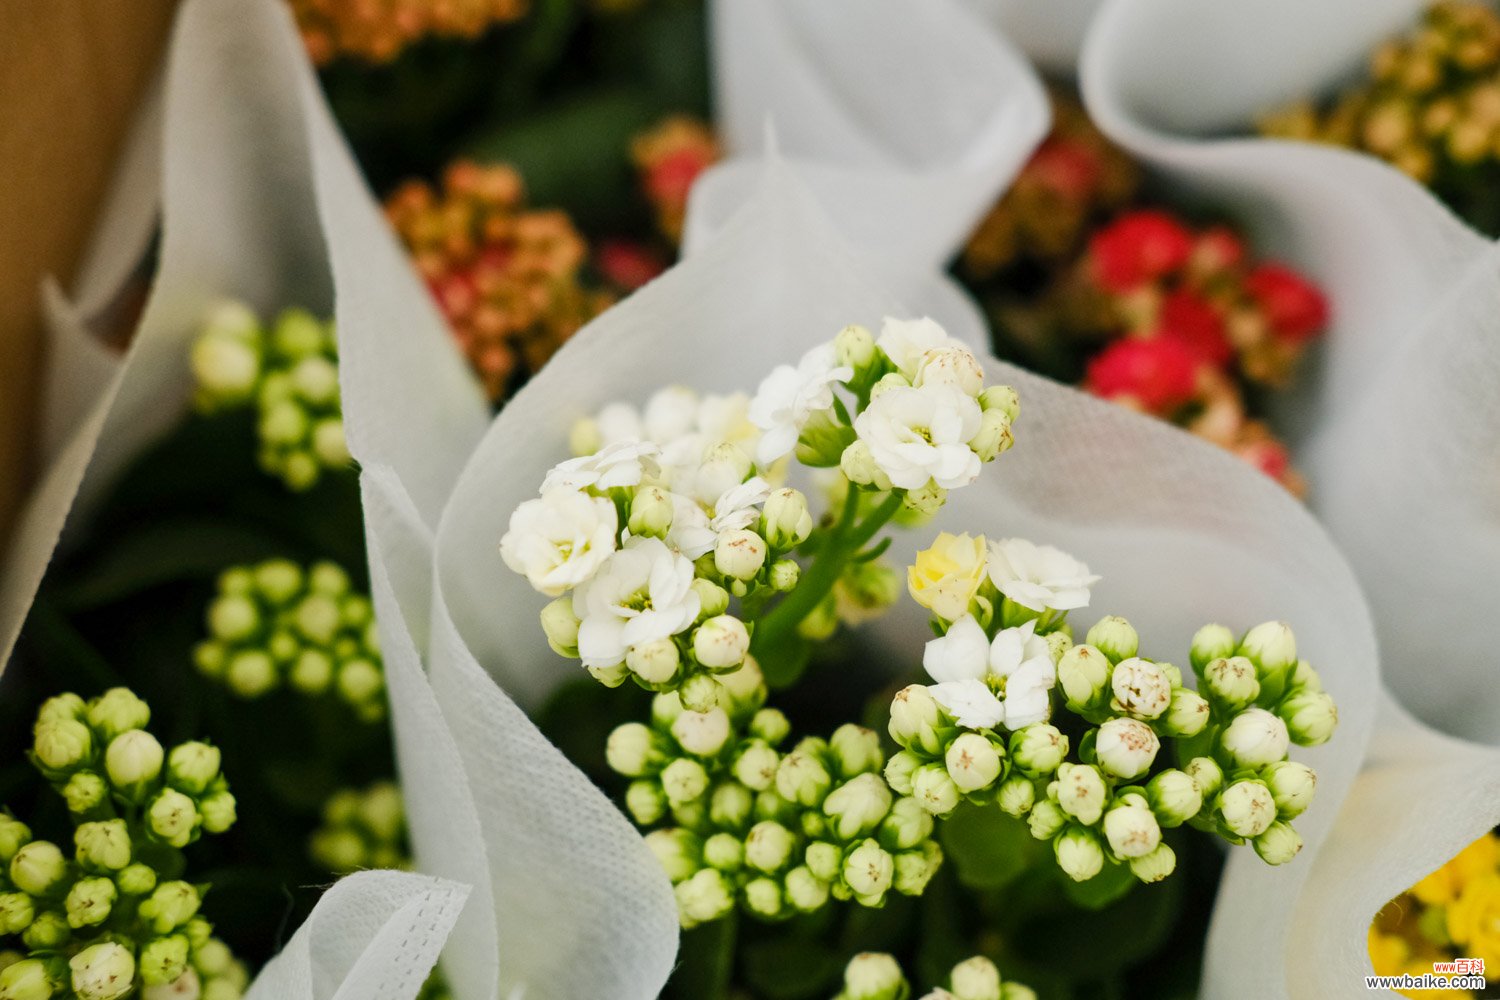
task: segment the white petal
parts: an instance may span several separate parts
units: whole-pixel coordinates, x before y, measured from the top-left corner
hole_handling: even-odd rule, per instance
[[[924,650],[923,667],[933,679],[940,682],[983,678],[988,668],[989,643],[986,635],[973,616],[966,614],[952,624],[946,635],[928,641]]]

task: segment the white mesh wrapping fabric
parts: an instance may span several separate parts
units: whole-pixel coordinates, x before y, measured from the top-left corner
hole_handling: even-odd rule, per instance
[[[1366,928],[1380,906],[1500,820],[1500,750],[1441,735],[1414,721],[1400,705],[1448,733],[1493,744],[1500,733],[1500,696],[1483,621],[1500,589],[1500,395],[1494,388],[1500,378],[1500,254],[1416,184],[1371,157],[1323,147],[1249,137],[1253,116],[1285,100],[1327,93],[1361,65],[1372,45],[1416,20],[1421,0],[1361,0],[1307,5],[1285,0],[1250,5],[1207,5],[1170,0],[1124,3],[1109,0],[1090,29],[1080,68],[1086,103],[1104,130],[1180,184],[1242,213],[1262,247],[1309,270],[1331,294],[1335,323],[1317,370],[1286,413],[1313,490],[1312,505],[1359,574],[1377,621],[1385,682],[1398,700],[1384,702],[1367,763],[1298,900],[1281,894],[1248,864],[1230,864],[1210,936],[1205,996],[1363,997]]]

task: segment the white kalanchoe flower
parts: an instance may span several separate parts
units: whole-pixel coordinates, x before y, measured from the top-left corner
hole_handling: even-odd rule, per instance
[[[627,440],[608,444],[595,453],[567,460],[559,464],[547,473],[541,489],[543,494],[556,490],[582,490],[593,488],[603,491],[614,488],[638,486],[646,479],[659,477],[660,469],[657,460],[661,449],[653,441]]]
[[[902,320],[886,317],[876,344],[908,382],[914,382],[924,357],[931,351],[956,348],[968,350],[963,343],[950,335],[935,321],[929,318]]]
[[[571,491],[556,491],[522,503],[511,515],[508,530],[500,544],[501,557],[513,571],[525,576],[534,588],[547,595],[555,597],[590,580],[617,548],[618,518],[615,506],[609,500]]]
[[[1161,841],[1161,831],[1157,820],[1150,809],[1134,797],[1128,797],[1127,803],[1110,808],[1104,815],[1103,822],[1104,832],[1112,850],[1118,857],[1126,859],[1142,857],[1152,852]]]
[[[1131,780],[1144,774],[1149,770],[1160,748],[1160,740],[1151,728],[1138,720],[1126,718],[1114,718],[1102,723],[1097,732],[1095,750],[1100,766],[1115,777]]]
[[[1235,782],[1221,792],[1218,799],[1218,806],[1224,822],[1231,832],[1240,837],[1253,838],[1265,832],[1277,818],[1277,809],[1273,795],[1265,784],[1259,781],[1247,779]]]
[[[853,368],[838,365],[833,343],[829,342],[809,350],[795,366],[779,365],[763,380],[749,406],[749,418],[763,433],[756,451],[758,462],[768,465],[787,455],[794,449],[803,426],[814,413],[830,409],[834,401],[833,386],[853,378]]]
[[[760,517],[760,509],[771,495],[772,488],[766,480],[758,475],[729,488],[714,502],[714,512],[710,526],[715,533],[744,529],[756,524]]]
[[[991,642],[973,616],[965,614],[941,637],[929,641],[924,651],[924,668],[938,683],[929,689],[933,697],[964,727],[978,729],[991,728],[1002,724],[1011,731],[1045,720],[1050,712],[1049,692],[1057,680],[1049,646],[1045,639],[1035,635],[1035,622],[1026,622],[1020,627],[1002,630]],[[1004,682],[1005,698],[997,697],[992,688]]]
[[[895,487],[905,490],[918,490],[932,482],[944,489],[963,487],[977,480],[982,463],[968,443],[980,430],[981,411],[975,399],[950,386],[940,385],[919,388],[895,388],[877,395],[853,423],[859,441],[867,447],[876,466]]]
[[[1252,707],[1239,712],[1223,731],[1220,738],[1224,749],[1238,766],[1252,768],[1285,760],[1290,743],[1287,726],[1279,717],[1264,709]]]
[[[634,539],[604,562],[596,575],[579,587],[574,600],[575,611],[582,613],[577,642],[580,656],[585,667],[611,667],[621,662],[631,647],[669,638],[689,628],[698,616],[701,601],[692,586],[694,571],[692,562],[655,538]]]
[[[677,493],[668,494],[673,507],[672,521],[666,536],[668,546],[691,560],[696,559],[714,548],[718,536],[711,525],[709,515],[700,504],[688,497]]]
[[[1091,586],[1100,579],[1082,562],[1052,546],[1039,545],[1021,538],[991,540],[988,567],[989,577],[999,591],[1017,605],[1039,612],[1049,610],[1068,611],[1088,606]]]
[[[976,398],[984,389],[984,374],[982,366],[971,350],[963,346],[931,349],[923,355],[911,380],[914,386],[921,387],[936,385],[948,385],[968,395]]]
[[[934,540],[931,546],[919,552],[908,570],[907,582],[909,592],[915,601],[945,621],[955,621],[965,615],[985,578],[988,550],[984,536],[956,535],[942,531]]]
[[[697,391],[685,386],[675,385],[665,387],[655,392],[647,402],[640,419],[643,435],[654,442],[664,445],[697,432],[701,400]]]
[[[1161,715],[1172,702],[1172,681],[1161,667],[1149,661],[1131,657],[1116,664],[1111,674],[1112,708],[1140,719],[1154,719]]]
[[[1084,764],[1063,763],[1058,769],[1056,783],[1056,798],[1061,810],[1086,825],[1092,825],[1097,822],[1102,814],[1108,793],[1105,783],[1097,768]]]
[[[591,434],[585,434],[577,427],[573,436],[579,438],[578,444],[593,444],[592,448],[575,450],[587,454],[606,446],[631,440],[649,439],[661,444],[660,440],[647,434],[640,414],[635,407],[625,403],[612,403],[603,408],[591,422]]]

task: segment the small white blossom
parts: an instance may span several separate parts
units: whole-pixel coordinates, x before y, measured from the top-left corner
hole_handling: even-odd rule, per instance
[[[761,476],[756,476],[723,492],[715,503],[710,527],[717,533],[748,528],[759,520],[760,510],[771,494],[772,486]]]
[[[969,728],[990,728],[1002,724],[1012,730],[1046,720],[1050,712],[1050,692],[1057,679],[1048,641],[1035,635],[1035,622],[1028,622],[1019,627],[1002,630],[991,643],[973,615],[965,615],[952,624],[946,635],[928,642],[924,652],[924,667],[938,684],[931,687],[932,696],[963,725]],[[1003,681],[1005,694],[1002,699],[991,690]]]
[[[635,538],[609,558],[591,580],[579,587],[574,599],[575,610],[581,617],[578,638],[579,655],[585,667],[611,667],[621,662],[631,647],[671,637],[691,627],[700,610],[700,598],[691,586],[694,575],[692,562],[655,538]]]
[[[589,580],[617,548],[618,517],[615,506],[606,499],[572,491],[555,491],[521,504],[512,514],[507,532],[499,544],[502,558],[512,570],[525,576],[535,589],[550,596],[556,596]]]
[[[678,385],[664,388],[658,391],[648,400],[643,413],[644,436],[660,444],[671,442],[697,431],[700,400],[698,393],[687,387]]]
[[[669,497],[673,505],[673,518],[666,539],[669,546],[692,561],[715,547],[717,535],[711,525],[709,516],[700,504],[689,498],[672,492]]]
[[[797,366],[779,365],[763,380],[749,406],[749,418],[763,433],[757,449],[757,458],[763,465],[774,462],[792,451],[806,422],[814,413],[830,409],[834,404],[833,385],[847,381],[854,375],[851,367],[838,365],[833,345],[830,341],[805,353]]]
[[[639,440],[647,436],[640,414],[633,406],[625,403],[613,403],[603,408],[596,417],[594,423],[600,447],[632,440]]]
[[[661,473],[656,457],[661,453],[659,447],[653,442],[637,440],[626,440],[607,444],[595,453],[564,461],[548,472],[541,489],[544,494],[557,489],[583,490],[592,487],[603,490],[619,487],[637,486],[646,478],[654,478]]]
[[[1051,609],[1066,611],[1088,606],[1091,587],[1100,577],[1091,573],[1085,564],[1058,549],[1019,538],[991,540],[988,572],[991,580],[1002,594],[1017,604],[1035,611]]]
[[[984,374],[982,366],[976,356],[967,347],[955,346],[930,350],[921,357],[912,384],[920,388],[931,385],[949,385],[970,396],[978,397],[984,388]]]
[[[962,342],[951,336],[935,321],[929,318],[902,320],[886,317],[876,345],[890,360],[908,381],[915,381],[918,370],[924,356],[930,351],[948,348],[965,348]]]
[[[938,385],[921,388],[895,387],[876,396],[854,422],[858,438],[867,444],[876,465],[897,489],[918,490],[932,482],[946,490],[971,484],[978,476],[982,464],[967,442],[978,434],[982,417],[979,405],[973,398],[950,386]]]

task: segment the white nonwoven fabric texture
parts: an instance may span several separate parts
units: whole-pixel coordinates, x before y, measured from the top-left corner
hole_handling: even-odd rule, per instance
[[[1317,4],[1280,0],[1252,5],[1198,4],[1179,0],[1108,1],[1090,29],[1080,65],[1085,102],[1103,130],[1187,191],[1249,222],[1258,250],[1292,261],[1324,285],[1334,306],[1333,326],[1314,371],[1282,415],[1312,485],[1311,506],[1345,553],[1371,601],[1389,697],[1382,706],[1367,763],[1299,900],[1268,898],[1255,873],[1230,866],[1211,933],[1205,996],[1364,997],[1367,927],[1378,908],[1500,821],[1500,691],[1483,622],[1500,590],[1500,469],[1495,441],[1500,431],[1500,351],[1500,253],[1415,183],[1372,157],[1327,147],[1252,137],[1255,116],[1287,100],[1328,95],[1360,70],[1374,44],[1414,23],[1426,5],[1418,0],[1350,0]],[[1279,946],[1267,952],[1259,933],[1269,918],[1283,929]]]

